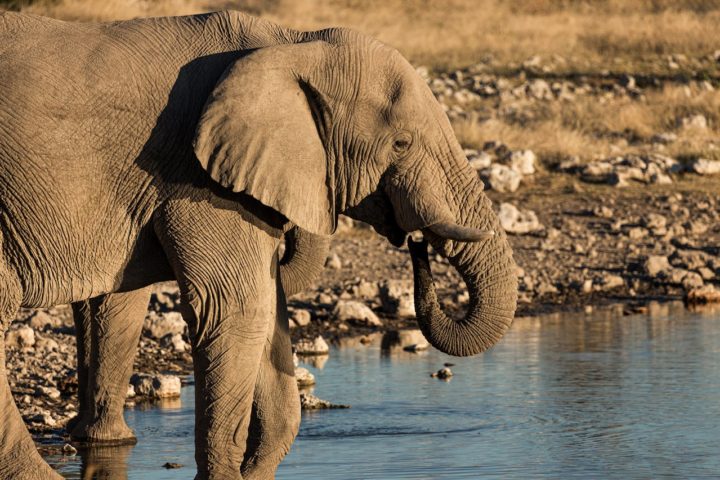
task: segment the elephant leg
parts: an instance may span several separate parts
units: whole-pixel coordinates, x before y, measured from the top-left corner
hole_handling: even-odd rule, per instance
[[[193,348],[193,362],[195,377],[195,454],[198,480],[239,479],[241,466],[246,448],[255,387],[269,325],[275,321],[277,300],[277,249],[280,233],[275,237],[251,225],[238,214],[236,205],[228,201],[227,208],[216,208],[214,204],[224,206],[221,199],[211,202],[178,203],[166,206],[156,219],[156,230],[176,275],[182,297],[181,308],[188,325]]]
[[[274,326],[268,332],[267,341],[262,357],[254,394],[253,409],[248,443],[242,468],[243,479],[263,479],[274,478],[277,467],[288,452],[299,430],[301,413],[297,383],[294,374],[294,366],[292,356],[292,348],[284,298],[278,295],[280,301],[277,306],[278,315]]]
[[[74,439],[91,442],[136,443],[136,437],[124,420],[123,414],[126,395],[150,294],[150,286],[136,291],[109,294],[89,300],[91,342],[91,351],[88,357],[89,368],[86,399],[88,406],[86,414],[71,433]]]
[[[0,259],[0,479],[34,480],[61,479],[62,477],[52,470],[39,454],[13,399],[5,366],[6,362],[5,353],[5,333],[11,321],[21,304],[22,292],[18,277],[5,268]]]
[[[90,321],[92,317],[90,301],[80,301],[71,304],[76,334],[78,393],[78,414],[66,424],[66,432],[72,432],[80,423],[85,422],[90,413],[89,409],[91,404],[89,397],[88,378],[90,367],[91,337],[91,328]]]

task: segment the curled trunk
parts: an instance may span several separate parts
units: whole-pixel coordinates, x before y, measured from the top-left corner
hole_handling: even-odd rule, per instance
[[[468,310],[464,318],[455,320],[447,316],[440,307],[434,287],[428,258],[426,241],[414,242],[409,239],[408,243],[413,265],[415,289],[415,303],[417,319],[421,330],[429,343],[439,350],[454,356],[469,356],[485,351],[500,339],[512,323],[516,306],[517,294],[517,284],[512,257],[505,235],[499,235],[490,240],[458,245],[456,253],[447,255],[449,262],[461,275],[467,286],[470,298]],[[444,240],[429,234],[431,242],[439,251],[452,251],[447,248],[438,248]]]

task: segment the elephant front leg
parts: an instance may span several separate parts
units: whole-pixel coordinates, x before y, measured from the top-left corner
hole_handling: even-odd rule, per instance
[[[284,297],[278,296],[276,323],[268,330],[267,341],[262,357],[254,394],[253,411],[244,461],[242,467],[243,478],[260,480],[274,478],[278,466],[290,449],[299,429],[301,414],[298,388],[294,373],[294,365],[292,357],[292,349]]]
[[[194,344],[193,355],[196,386],[196,416],[195,431],[197,479],[241,479],[240,470],[246,447],[251,416],[254,390],[266,336],[268,317],[260,313],[246,313],[236,310],[226,314],[214,313],[211,318],[203,317],[198,318],[200,324],[213,324]]]
[[[125,421],[123,415],[125,399],[149,298],[151,288],[147,287],[136,291],[110,294],[87,301],[83,310],[90,324],[91,350],[87,356],[88,370],[86,385],[87,391],[84,397],[87,405],[84,415],[72,431],[71,435],[75,439],[89,442],[126,443],[136,443],[136,437]],[[83,397],[79,391],[79,398]]]

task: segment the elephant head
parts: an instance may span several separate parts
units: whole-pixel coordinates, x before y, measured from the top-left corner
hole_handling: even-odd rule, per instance
[[[397,51],[358,33],[341,28],[301,34],[301,42],[260,48],[236,60],[223,74],[207,102],[197,128],[193,146],[198,160],[214,180],[236,192],[242,191],[283,214],[294,224],[314,234],[332,234],[339,212],[369,223],[396,246],[402,244],[408,232],[421,230],[435,250],[445,256],[466,281],[471,297],[469,310],[464,319],[452,320],[442,312],[436,299],[427,264],[416,246],[413,250],[418,321],[429,342],[445,353],[464,356],[479,353],[494,344],[511,324],[516,304],[517,284],[511,250],[475,171],[470,167],[445,114],[424,81]]]

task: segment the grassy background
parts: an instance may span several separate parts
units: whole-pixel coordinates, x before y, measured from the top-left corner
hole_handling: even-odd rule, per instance
[[[490,119],[471,116],[454,121],[455,132],[466,147],[480,147],[486,140],[499,140],[514,148],[532,148],[542,160],[555,161],[575,154],[584,160],[623,153],[640,153],[648,149],[652,135],[663,132],[676,132],[680,138],[663,152],[678,157],[720,157],[720,148],[713,143],[720,137],[720,92],[702,90],[683,82],[683,78],[708,79],[720,87],[720,28],[720,0],[0,0],[0,6],[65,19],[86,21],[194,13],[223,9],[239,9],[302,30],[345,25],[375,36],[399,49],[412,63],[440,72],[484,62],[484,72],[516,78],[523,62],[537,55],[547,67],[533,73],[551,79],[581,75],[600,76],[607,73],[657,76],[668,81],[657,88],[646,89],[641,98],[588,96],[569,102],[534,102],[522,107],[527,114],[519,120],[502,116],[491,102],[478,108],[493,111]],[[680,129],[678,121],[691,114],[703,114],[709,121],[709,130]]]
[[[518,64],[533,55],[564,57],[564,71],[622,70],[655,71],[654,58],[680,53],[689,56],[708,55],[720,48],[720,0],[387,0],[0,0],[0,5],[66,19],[101,20],[144,16],[193,13],[228,8],[244,10],[299,29],[312,29],[333,25],[350,26],[371,34],[396,47],[413,62],[441,70],[476,63],[479,58],[491,56],[501,65]]]

